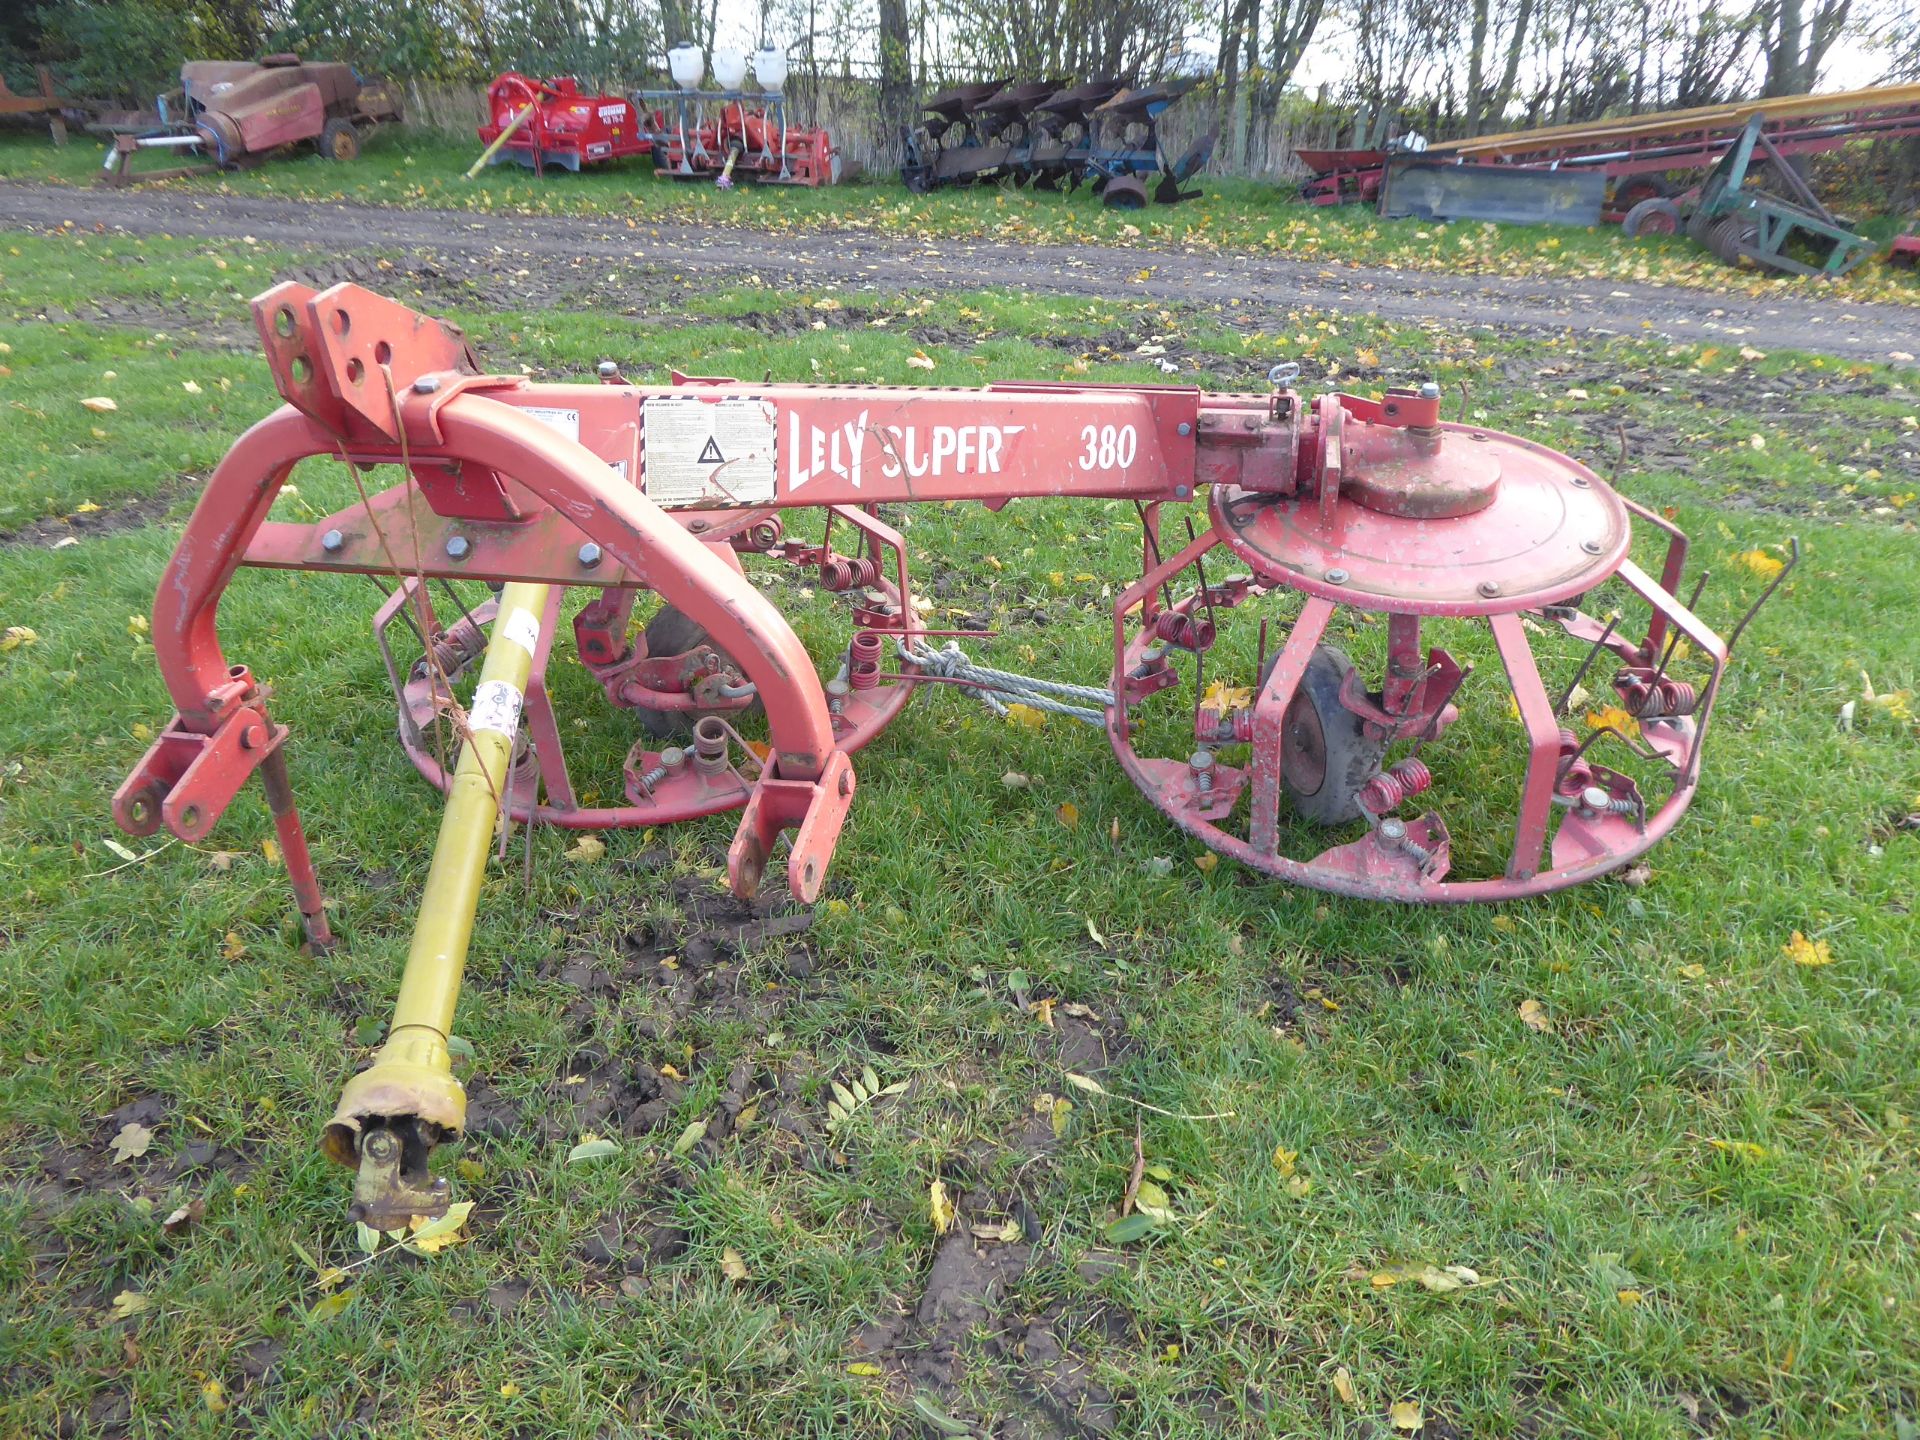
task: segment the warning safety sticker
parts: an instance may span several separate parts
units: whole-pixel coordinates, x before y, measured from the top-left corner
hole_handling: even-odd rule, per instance
[[[772,401],[749,397],[731,397],[714,401],[684,396],[650,397],[642,406],[641,488],[649,499],[662,506],[706,505],[711,506],[750,505],[772,502],[775,494],[777,411]]]

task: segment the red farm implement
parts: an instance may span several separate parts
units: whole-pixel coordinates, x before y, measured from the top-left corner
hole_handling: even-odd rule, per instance
[[[1302,187],[1302,195],[1315,205],[1378,201],[1390,168],[1402,153],[1409,161],[1564,170],[1594,170],[1606,175],[1611,187],[1607,218],[1622,220],[1643,202],[1668,197],[1688,187],[1674,178],[1710,170],[1741,141],[1749,120],[1760,116],[1765,140],[1785,158],[1828,152],[1856,141],[1920,136],[1920,84],[1734,103],[1476,137],[1402,149],[1300,150],[1299,157],[1313,173]]]
[[[1625,865],[1668,834],[1696,795],[1707,731],[1732,644],[1701,618],[1684,535],[1572,459],[1522,438],[1442,419],[1436,383],[1365,395],[1300,393],[1282,365],[1265,393],[1217,394],[1177,387],[998,384],[979,389],[870,387],[682,378],[640,385],[603,362],[599,384],[548,384],[482,370],[457,330],[357,287],[280,285],[253,303],[283,407],[245,433],[215,470],[158,587],[150,635],[177,714],[113,800],[122,827],[200,842],[252,773],[260,772],[309,937],[324,946],[332,934],[289,780],[288,737],[262,686],[221,648],[218,607],[239,566],[375,577],[391,590],[374,621],[409,761],[449,797],[389,1040],[373,1066],[352,1079],[326,1135],[329,1154],[359,1170],[359,1213],[381,1227],[446,1203],[425,1156],[462,1129],[466,1104],[445,1049],[481,879],[499,822],[601,830],[739,812],[727,873],[736,893],[754,894],[786,833],[785,885],[803,903],[817,898],[855,794],[854,761],[924,688],[968,687],[1000,709],[1017,703],[1097,727],[1140,792],[1175,828],[1266,876],[1346,896],[1415,902],[1512,900],[1591,880]],[[1139,575],[1112,599],[1107,672],[1088,685],[978,665],[919,611],[903,538],[880,507],[1033,498],[1120,501],[1139,523]],[[639,712],[615,802],[588,801],[567,764],[570,735],[545,680],[557,632],[570,621],[579,657],[612,707]],[[298,462],[333,456],[361,475],[398,466],[399,481],[314,524],[270,518],[274,498]],[[844,602],[845,644],[814,655],[745,570],[790,566]],[[451,587],[485,581],[498,591],[474,605]],[[640,637],[633,612],[642,601],[662,607]],[[1366,642],[1360,666],[1338,647]]]
[[[294,54],[274,54],[255,62],[200,61],[182,65],[182,90],[162,99],[152,114],[108,114],[94,127],[115,135],[104,164],[101,184],[122,185],[250,166],[287,147],[309,142],[328,159],[351,160],[359,155],[363,136],[377,125],[400,119],[399,99],[382,83],[362,80],[349,64],[304,62]],[[143,150],[200,156],[199,164],[145,172],[132,171],[130,161]]]
[[[512,71],[498,76],[487,89],[488,122],[479,127],[479,137],[488,144],[483,161],[513,160],[542,176],[549,165],[578,173],[584,166],[648,154],[653,146],[631,101],[611,94],[583,94],[572,76],[540,81]]]
[[[842,175],[842,156],[825,129],[795,123],[786,93],[787,63],[783,50],[765,45],[750,58],[732,50],[716,50],[712,57],[712,77],[719,88],[705,91],[706,61],[696,46],[682,43],[669,52],[670,69],[678,89],[639,91],[632,98],[647,114],[653,130],[657,173],[666,179],[710,180],[727,189],[740,177],[763,183],[816,187],[838,183]],[[746,89],[749,62],[758,88]]]

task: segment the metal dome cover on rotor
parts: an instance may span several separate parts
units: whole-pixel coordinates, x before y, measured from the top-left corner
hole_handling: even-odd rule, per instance
[[[1210,505],[1230,548],[1262,576],[1294,589],[1366,609],[1463,617],[1554,605],[1592,589],[1614,573],[1630,551],[1631,531],[1627,508],[1612,488],[1577,461],[1541,445],[1485,428],[1442,423],[1434,438],[1435,453],[1416,479],[1396,491],[1377,469],[1365,484],[1343,483],[1339,505],[1323,506],[1316,497],[1274,497],[1227,486],[1215,486]],[[1442,493],[1452,506],[1478,505],[1465,513],[1421,514]],[[1343,446],[1348,474],[1354,474],[1352,449]]]

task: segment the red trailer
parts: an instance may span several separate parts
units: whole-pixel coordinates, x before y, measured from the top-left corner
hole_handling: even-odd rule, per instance
[[[479,137],[489,143],[489,160],[506,156],[542,175],[547,165],[556,165],[577,173],[584,165],[648,154],[653,146],[632,103],[614,94],[582,95],[574,77],[537,80],[513,71],[498,76],[488,88],[488,122],[479,127]]]
[[[1837,149],[1856,140],[1920,136],[1920,85],[1903,85],[1716,105],[1432,143],[1416,158],[1480,165],[1599,169],[1613,182],[1608,218],[1618,220],[1639,203],[1671,194],[1670,173],[1709,170],[1740,138],[1749,120],[1761,114],[1767,139],[1785,156],[1806,155]],[[1295,152],[1314,173],[1302,186],[1303,197],[1317,205],[1378,201],[1391,152],[1379,149],[1322,149]]]

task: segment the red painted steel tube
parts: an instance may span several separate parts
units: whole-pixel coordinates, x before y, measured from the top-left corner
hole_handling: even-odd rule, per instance
[[[630,575],[707,628],[714,641],[733,654],[765,698],[780,772],[786,779],[816,777],[835,748],[822,688],[804,648],[777,609],[724,562],[582,447],[514,408],[475,394],[463,394],[440,409],[446,457],[500,468],[572,520],[581,533],[600,544]],[[214,470],[156,594],[152,631],[158,665],[186,725],[209,734],[219,717],[208,701],[229,676],[215,621],[219,599],[286,477],[300,458],[333,452],[337,442],[317,423],[288,406],[251,428]]]
[[[1487,617],[1529,739],[1529,753],[1513,850],[1506,872],[1509,879],[1525,882],[1540,871],[1551,811],[1554,777],[1560,753],[1559,724],[1535,664],[1518,614],[1504,611]]]
[[[456,396],[438,412],[450,457],[494,466],[566,516],[628,570],[629,576],[704,627],[715,644],[730,653],[760,692],[780,775],[787,780],[819,777],[836,748],[823,690],[809,654],[777,609],[736,571],[634,488],[620,481],[597,456],[523,412],[476,393]]]

